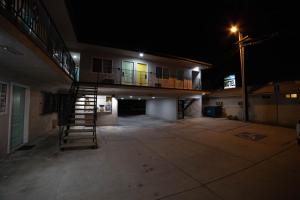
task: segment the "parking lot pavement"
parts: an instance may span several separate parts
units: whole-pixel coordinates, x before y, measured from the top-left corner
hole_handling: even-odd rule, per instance
[[[171,200],[218,199],[300,199],[299,191],[300,179],[300,149],[296,144],[295,133],[293,129],[221,119],[203,118],[195,118],[170,122],[150,118],[146,116],[120,118],[119,126],[106,126],[97,128],[100,148],[93,150],[85,150],[59,151],[57,147],[57,139],[55,134],[39,142],[36,147],[31,150],[20,152],[15,152],[0,162],[0,199],[92,199],[118,200],[163,199]]]

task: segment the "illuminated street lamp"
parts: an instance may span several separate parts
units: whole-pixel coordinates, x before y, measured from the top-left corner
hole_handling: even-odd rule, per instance
[[[239,30],[237,26],[232,26],[230,29],[231,33],[238,33],[238,40],[237,44],[239,45],[240,57],[241,71],[242,85],[242,89],[243,111],[243,119],[244,121],[248,121],[248,109],[247,86],[245,78],[245,74],[244,57],[244,43],[248,37],[248,36],[243,37],[242,33]]]

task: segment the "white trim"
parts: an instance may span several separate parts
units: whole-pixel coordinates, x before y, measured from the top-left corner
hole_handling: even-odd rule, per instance
[[[25,93],[25,102],[24,119],[24,128],[23,143],[28,143],[29,137],[29,118],[30,102],[30,88],[28,88],[30,87],[26,88]]]
[[[23,139],[23,143],[22,145],[28,142],[29,128],[29,119],[30,93],[30,89],[28,86],[20,84],[13,82],[12,81],[10,85],[10,89],[9,108],[9,114],[8,133],[8,138],[7,149],[7,153],[9,153],[11,152],[10,148],[11,136],[11,123],[12,111],[13,93],[13,86],[17,86],[25,88],[25,101],[24,120],[24,128]]]

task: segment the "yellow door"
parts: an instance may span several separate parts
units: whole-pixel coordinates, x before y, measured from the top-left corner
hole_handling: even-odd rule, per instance
[[[148,84],[148,72],[147,65],[145,64],[138,63],[137,66],[137,85],[147,86]]]

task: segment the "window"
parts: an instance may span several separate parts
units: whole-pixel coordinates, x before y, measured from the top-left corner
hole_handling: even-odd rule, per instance
[[[103,73],[112,73],[112,60],[103,59],[103,65],[102,63],[103,69]]]
[[[43,107],[42,112],[41,114],[43,115],[57,112],[58,106],[58,100],[56,95],[52,93],[46,92],[42,92],[43,98]]]
[[[169,73],[169,69],[167,68],[160,67],[156,67],[156,78],[160,78],[161,80],[161,78],[165,79],[169,79],[169,75],[170,77]]]
[[[285,98],[291,99],[295,99],[298,98],[298,94],[297,93],[294,93],[290,94],[285,94]]]
[[[6,113],[7,97],[7,84],[3,83],[0,82],[0,114],[2,113]]]
[[[93,58],[93,72],[106,73],[112,73],[112,60],[106,59],[97,58]]]
[[[93,72],[100,72],[101,74],[102,70],[102,59],[97,58],[93,58]]]
[[[291,94],[291,98],[298,98],[298,96],[295,92],[295,94]]]
[[[163,68],[163,79],[169,79],[169,70],[167,68]]]
[[[161,79],[162,77],[162,67],[156,67],[156,78],[157,78]]]
[[[98,95],[97,98],[97,112],[102,112],[111,113],[112,111],[112,97],[110,96],[102,96]]]

